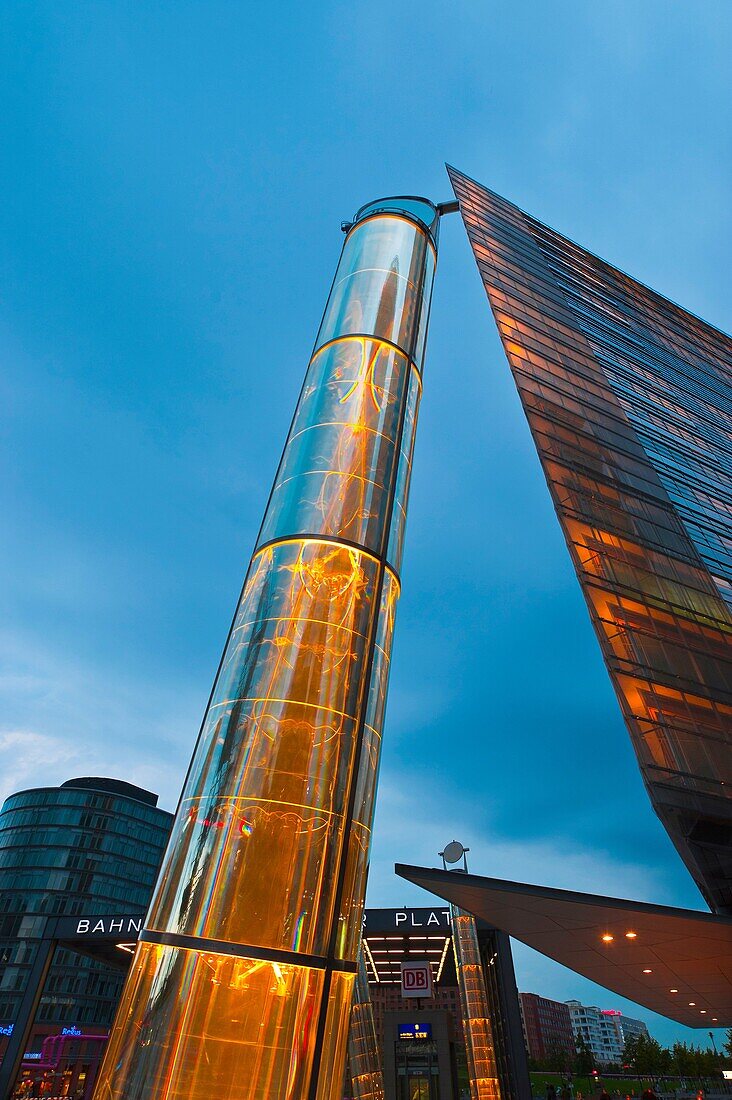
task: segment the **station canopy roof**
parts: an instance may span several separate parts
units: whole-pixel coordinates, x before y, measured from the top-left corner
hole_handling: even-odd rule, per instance
[[[452,903],[596,983],[644,1007],[692,1028],[732,1027],[732,918],[694,911],[483,877],[461,872],[397,864],[395,872],[403,878]]]
[[[396,985],[401,983],[401,962],[406,961],[428,960],[431,966],[433,982],[437,987],[457,985],[457,981],[451,935],[450,910],[443,903],[430,908],[366,909],[363,930],[363,947],[368,981],[373,984]]]

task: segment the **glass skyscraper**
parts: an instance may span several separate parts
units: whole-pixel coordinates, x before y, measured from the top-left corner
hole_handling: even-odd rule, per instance
[[[464,221],[568,546],[654,808],[713,911],[732,915],[732,342],[729,337],[583,249],[461,173],[449,169]]]

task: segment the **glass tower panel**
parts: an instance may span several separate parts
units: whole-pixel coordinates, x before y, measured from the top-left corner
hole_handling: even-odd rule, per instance
[[[312,1023],[322,994],[323,970],[142,942],[138,948],[132,973],[125,988],[103,1068],[125,1082],[125,1097],[159,1096],[171,1100],[187,1100],[191,1097],[214,1096],[223,1100],[237,1100],[242,1096],[256,1100],[270,1100],[272,1096],[304,1095],[312,1063],[315,1037]],[[156,1051],[155,1058],[139,1058],[139,1049]],[[95,1095],[109,1095],[105,1077]],[[131,1028],[136,1041],[129,1042]]]
[[[385,508],[390,495],[397,432],[411,371],[407,356],[381,341],[356,336],[341,338],[318,351],[311,362],[296,417],[275,482],[272,499],[260,537],[260,543],[302,532],[316,532],[352,541],[377,554],[389,519]]]
[[[350,778],[354,772],[366,683],[357,673],[365,666],[376,610],[371,595],[377,582],[378,562],[349,547],[312,541],[289,541],[268,547],[255,557],[196,757],[185,787],[173,834],[174,861],[166,862],[146,926],[162,931],[327,955],[333,919],[339,867],[345,836]]]
[[[424,345],[422,317],[428,314],[436,256],[430,236],[414,222],[397,213],[382,213],[368,216],[354,227],[349,234],[316,343],[317,349],[336,338],[348,335],[372,335],[399,348],[421,368],[421,353]]]
[[[340,1095],[361,928],[408,485],[419,385],[417,356],[431,292],[435,247],[430,231],[395,200],[357,220],[348,233],[323,321],[178,809],[171,838],[96,1093],[107,1100],[250,1098],[254,1100],[329,1100]]]
[[[464,221],[557,511],[654,808],[712,908],[732,913],[732,340],[456,171],[449,170]]]

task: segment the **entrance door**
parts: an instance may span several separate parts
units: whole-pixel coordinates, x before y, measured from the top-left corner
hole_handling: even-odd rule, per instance
[[[397,1079],[397,1100],[439,1100],[439,1069],[437,1043],[431,1040],[398,1040],[395,1044]]]
[[[408,1094],[409,1100],[431,1100],[430,1091],[430,1077],[423,1075],[410,1075],[408,1078]]]
[[[439,1096],[438,1082],[439,1078],[437,1073],[423,1068],[418,1069],[410,1068],[406,1073],[398,1077],[398,1100],[438,1100]]]

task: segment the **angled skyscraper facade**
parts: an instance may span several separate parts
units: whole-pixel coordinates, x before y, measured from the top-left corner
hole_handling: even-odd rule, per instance
[[[732,914],[732,343],[730,338],[581,248],[452,168],[451,180],[560,521],[652,803],[708,903],[715,912]]]

